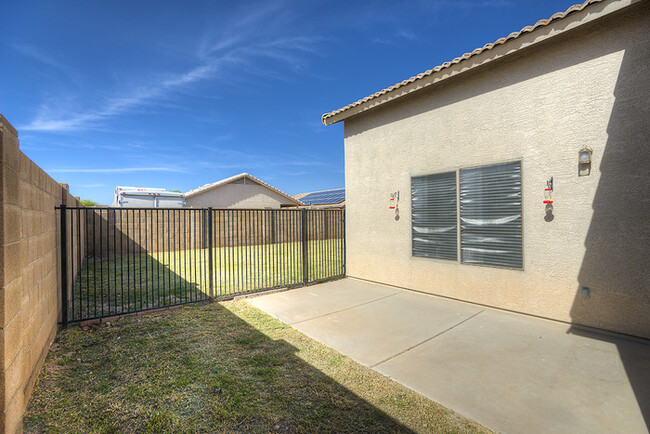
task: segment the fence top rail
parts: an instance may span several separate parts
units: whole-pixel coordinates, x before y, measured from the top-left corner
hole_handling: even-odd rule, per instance
[[[88,207],[66,206],[65,209],[74,210],[97,210],[101,211],[108,210],[122,211],[129,210],[144,210],[165,211],[169,210],[176,211],[178,210],[183,211],[246,211],[283,211],[300,212],[304,211],[309,212],[340,212],[344,209],[319,209],[297,208],[277,208],[273,209],[247,208],[220,208],[198,207]],[[60,211],[65,205],[58,205],[54,208]]]

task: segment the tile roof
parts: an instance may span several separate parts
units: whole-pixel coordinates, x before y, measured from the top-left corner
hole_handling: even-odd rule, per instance
[[[225,185],[243,178],[249,179],[265,187],[286,198],[297,205],[304,205],[299,199],[295,198],[263,181],[247,173],[242,173],[219,181],[199,187],[186,193],[185,194],[185,198],[190,197],[221,186]]]
[[[574,5],[570,7],[565,11],[556,13],[549,18],[537,21],[534,25],[526,26],[519,31],[512,33],[506,37],[499,39],[492,43],[488,43],[483,46],[463,55],[410,78],[343,107],[339,109],[322,115],[322,123],[327,125],[326,120],[336,115],[360,105],[393,91],[427,77],[479,54],[517,38],[524,34],[532,32],[553,22],[560,20],[573,13],[580,11],[593,4],[601,2],[605,0],[588,0],[583,3]]]

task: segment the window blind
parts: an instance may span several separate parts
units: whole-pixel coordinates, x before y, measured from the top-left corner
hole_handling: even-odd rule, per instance
[[[522,268],[522,207],[521,184],[521,162],[503,164],[465,169],[461,169],[459,174],[460,188],[461,261],[467,263],[491,265],[518,268]]]
[[[457,205],[456,172],[449,172],[412,178],[412,256],[457,260]]]

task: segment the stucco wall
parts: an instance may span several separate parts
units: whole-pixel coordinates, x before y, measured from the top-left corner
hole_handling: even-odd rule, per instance
[[[197,207],[230,208],[264,209],[267,208],[279,208],[283,205],[296,205],[284,197],[252,181],[247,180],[247,184],[242,184],[232,183],[186,198],[186,206]]]
[[[650,338],[650,273],[648,249],[650,243],[649,128],[650,50],[650,23],[649,2],[644,2],[435,85],[429,89],[345,120],[345,141],[348,275],[520,312]],[[512,160],[522,160],[524,270],[516,270],[467,265],[456,262],[411,257],[410,176]],[[543,191],[550,176],[555,181],[553,220],[546,219]],[[586,146],[594,149],[590,174],[579,173],[578,150]],[[387,207],[390,193],[400,191],[400,219]],[[590,287],[589,297],[582,295],[580,286]]]
[[[67,186],[58,184],[19,150],[17,131],[0,115],[0,318],[0,348],[2,352],[0,376],[1,404],[0,431],[12,433],[22,429],[22,416],[48,349],[56,334],[60,303],[58,256],[60,252],[60,242],[57,238],[58,222],[54,207],[64,201],[69,206],[79,206],[79,202],[68,193]],[[77,270],[71,269],[68,273],[73,274]]]

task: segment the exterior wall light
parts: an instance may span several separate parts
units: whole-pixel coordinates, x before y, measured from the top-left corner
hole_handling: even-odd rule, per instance
[[[578,160],[580,164],[590,164],[591,162],[591,158],[593,151],[592,149],[585,147],[579,151],[579,156]]]

